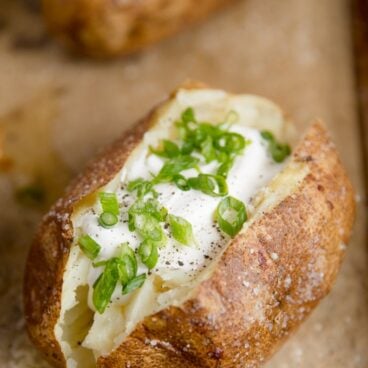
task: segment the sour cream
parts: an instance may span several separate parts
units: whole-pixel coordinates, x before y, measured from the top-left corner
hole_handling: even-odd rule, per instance
[[[168,241],[166,246],[159,250],[159,259],[155,269],[150,272],[158,274],[169,286],[175,286],[178,282],[184,283],[193,279],[214,260],[223,250],[229,240],[228,236],[220,231],[214,220],[215,211],[221,198],[209,196],[197,190],[183,191],[170,183],[156,185],[155,189],[159,194],[158,200],[171,214],[185,218],[192,224],[194,236],[197,242],[197,246],[184,246],[173,239],[167,229]],[[127,223],[127,210],[135,200],[134,196],[126,190],[126,184],[132,180],[139,178],[149,179],[159,172],[164,163],[164,159],[150,153],[148,147],[140,152],[139,156],[135,158],[134,165],[129,171],[125,169],[121,170],[120,185],[116,192],[121,209],[121,216],[117,225],[110,229],[106,229],[98,225],[100,209],[98,203],[80,216],[76,224],[78,232],[89,235],[101,245],[101,250],[97,260],[106,260],[116,255],[118,247],[122,242],[128,242],[133,249],[137,248],[142,240],[136,233],[129,231]],[[236,124],[231,127],[230,131],[238,133],[251,141],[242,154],[236,158],[235,162],[227,177],[227,182],[230,195],[240,200],[250,207],[253,196],[275,176],[281,169],[282,165],[274,162],[268,151],[266,142],[262,138],[259,131],[255,129]],[[104,268],[94,268],[91,263],[88,279],[91,294],[92,286]],[[127,296],[121,297],[121,286],[118,286],[112,298],[112,303],[123,304],[127,302]],[[214,162],[208,164],[200,163],[201,172],[213,174],[218,164]],[[182,173],[187,178],[197,176],[197,172],[193,170],[188,170]],[[148,271],[145,265],[139,263],[138,274]],[[90,301],[90,307],[94,309]]]

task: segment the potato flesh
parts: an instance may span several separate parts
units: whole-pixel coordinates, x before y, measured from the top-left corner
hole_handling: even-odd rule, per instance
[[[179,274],[177,282],[174,275],[172,288],[168,290],[162,287],[162,279],[153,275],[145,283],[142,288],[134,292],[128,305],[122,306],[116,305],[107,309],[103,315],[95,314],[92,321],[93,312],[88,307],[88,301],[84,289],[88,282],[86,267],[86,258],[80,251],[78,246],[74,244],[65,270],[61,306],[61,311],[59,320],[55,327],[55,334],[61,346],[69,367],[80,367],[87,368],[95,366],[95,359],[102,355],[106,355],[122,343],[125,337],[131,333],[138,322],[142,320],[145,316],[150,315],[170,305],[179,305],[191,296],[198,284],[210,276],[216,265],[216,258],[211,265],[194,280],[186,284],[181,283]],[[278,139],[292,141],[292,132],[290,127],[284,119],[280,110],[276,106],[264,99],[252,96],[243,96],[229,95],[222,91],[206,90],[180,90],[175,97],[162,107],[157,115],[152,129],[146,133],[145,139],[154,144],[166,137],[172,124],[186,107],[193,107],[199,120],[204,121],[220,122],[229,111],[234,110],[239,114],[240,120],[244,125],[262,130],[264,129],[272,131]],[[126,163],[126,168],[133,164],[135,155],[133,151]],[[73,213],[73,225],[83,209],[79,208]],[[116,185],[117,179],[113,179],[106,187],[112,187]],[[75,336],[85,338],[83,342],[78,340]]]

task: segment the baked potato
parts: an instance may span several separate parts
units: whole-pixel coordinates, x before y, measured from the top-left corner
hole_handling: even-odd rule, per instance
[[[249,95],[237,95],[194,85],[181,87],[168,99],[108,148],[86,168],[44,218],[30,250],[25,271],[24,296],[26,323],[31,340],[56,367],[152,368],[157,367],[259,367],[300,324],[331,288],[338,272],[350,234],[355,211],[353,190],[323,123],[314,121],[298,143],[293,126],[276,105],[263,98]]]
[[[203,0],[199,1],[189,0],[171,1],[161,0],[49,0],[43,0],[43,10],[47,25],[51,32],[65,45],[75,52],[89,56],[102,58],[131,53],[141,49],[153,43],[178,31],[187,25],[202,19],[212,12],[222,7],[234,0]]]

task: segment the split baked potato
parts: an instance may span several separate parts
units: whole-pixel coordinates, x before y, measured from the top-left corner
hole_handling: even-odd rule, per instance
[[[62,43],[75,52],[94,57],[108,57],[135,52],[176,32],[188,25],[204,18],[233,0],[203,0],[199,1],[189,0],[172,1],[163,0],[42,0],[45,19],[49,29]]]
[[[163,367],[257,367],[263,364],[330,290],[338,272],[350,234],[354,216],[354,200],[353,189],[323,124],[314,121],[302,138],[296,141],[294,129],[277,106],[262,98],[249,95],[237,95],[193,85],[181,88],[107,149],[87,167],[45,217],[39,229],[29,254],[25,271],[24,297],[27,328],[33,342],[56,367],[156,368]]]

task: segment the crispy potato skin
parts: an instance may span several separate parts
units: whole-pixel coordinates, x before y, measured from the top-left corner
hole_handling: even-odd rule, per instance
[[[197,368],[201,367],[244,368],[258,367],[269,358],[286,337],[303,321],[318,303],[329,291],[336,277],[344,252],[342,243],[347,245],[354,217],[355,205],[353,189],[339,160],[336,150],[322,124],[315,122],[309,129],[304,138],[294,151],[292,160],[309,165],[309,173],[298,185],[293,193],[280,202],[277,206],[254,221],[245,232],[234,238],[224,253],[211,277],[199,286],[194,296],[179,307],[170,307],[144,319],[121,345],[108,356],[99,358],[96,366],[103,368],[158,368],[166,367]],[[111,180],[150,126],[154,112],[122,137],[90,164],[45,217],[29,253],[25,274],[24,298],[26,319],[29,335],[34,343],[56,367],[65,367],[65,360],[54,334],[54,327],[59,316],[63,274],[70,250],[73,234],[70,216],[75,205],[83,198]]]
[[[205,18],[208,14],[235,0],[182,0],[178,1],[166,0],[43,0],[43,6],[45,18],[50,31],[56,35],[64,44],[77,53],[99,58],[103,58],[132,53],[176,32],[187,25]]]

